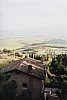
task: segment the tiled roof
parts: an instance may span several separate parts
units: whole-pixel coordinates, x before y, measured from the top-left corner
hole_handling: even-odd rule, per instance
[[[41,62],[31,58],[23,58],[21,59],[16,61],[12,61],[9,65],[4,68],[1,69],[0,72],[4,73],[15,70],[16,69],[23,72],[31,75],[39,78],[42,79],[44,75],[44,66],[46,69],[47,66],[46,65],[41,63]],[[31,65],[32,67],[32,68],[31,72],[28,72],[28,65]]]

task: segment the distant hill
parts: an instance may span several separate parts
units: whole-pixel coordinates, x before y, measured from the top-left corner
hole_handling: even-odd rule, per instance
[[[67,45],[67,41],[66,40],[58,39],[51,39],[53,40],[46,41],[46,43],[51,44],[60,44]]]

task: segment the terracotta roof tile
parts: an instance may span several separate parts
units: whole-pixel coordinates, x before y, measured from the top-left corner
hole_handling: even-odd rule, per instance
[[[47,66],[42,64],[41,62],[31,58],[23,58],[21,59],[16,61],[12,61],[9,65],[4,68],[1,69],[0,72],[4,72],[3,73],[15,70],[16,69],[26,73],[32,75],[36,77],[42,78],[44,74],[44,67],[43,69],[44,65],[46,68]],[[32,71],[30,72],[28,72],[28,65],[31,65],[32,67]]]

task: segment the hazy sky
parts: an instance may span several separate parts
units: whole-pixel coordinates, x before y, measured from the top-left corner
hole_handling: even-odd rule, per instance
[[[12,34],[17,35],[15,34],[20,35],[34,35],[32,34],[43,35],[52,36],[52,35],[61,37],[65,37],[66,39],[67,35],[67,0],[0,0],[0,35],[5,35],[9,34],[14,35]]]

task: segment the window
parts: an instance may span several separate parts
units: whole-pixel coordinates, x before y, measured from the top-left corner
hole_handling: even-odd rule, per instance
[[[23,87],[26,88],[27,88],[27,83],[23,83]]]

